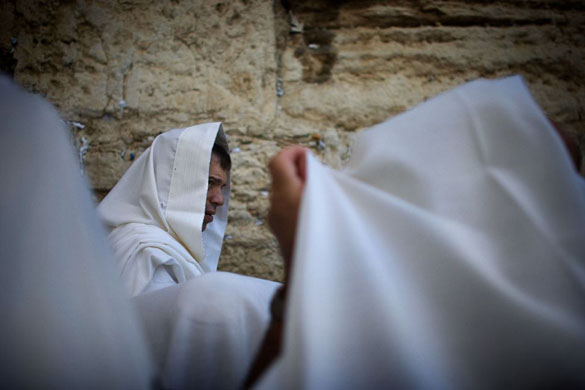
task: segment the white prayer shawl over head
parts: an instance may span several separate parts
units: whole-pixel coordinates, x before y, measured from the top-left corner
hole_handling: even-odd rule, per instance
[[[360,388],[494,388],[549,387],[556,384],[585,387],[585,183],[574,168],[559,136],[531,97],[520,76],[494,81],[478,80],[449,91],[359,135],[348,168],[340,172],[329,170],[309,154],[307,178],[299,217],[282,356],[265,375],[257,388],[355,389]]]
[[[128,297],[122,286],[107,244],[106,234],[95,213],[95,208],[70,142],[71,138],[56,111],[42,98],[28,94],[5,77],[0,77],[0,126],[2,137],[0,144],[0,258],[2,263],[0,305],[0,388],[148,389],[154,376],[140,327]]]
[[[97,208],[101,218],[111,230],[109,237],[124,281],[133,295],[182,282],[204,273],[216,270],[220,254],[227,221],[230,189],[229,181],[223,190],[224,204],[217,208],[213,221],[208,224],[205,231],[201,232],[205,211],[211,152],[215,142],[229,154],[228,147],[221,123],[207,123],[182,129],[171,130],[156,137],[152,144],[132,165]]]

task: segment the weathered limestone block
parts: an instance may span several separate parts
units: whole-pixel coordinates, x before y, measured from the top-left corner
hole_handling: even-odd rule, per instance
[[[330,82],[306,84],[306,73],[312,74],[311,65],[303,64],[296,54],[301,50],[319,50],[318,44],[295,40],[282,57],[291,63],[283,65],[284,94],[282,101],[283,112],[293,118],[301,117],[315,121],[329,122],[348,130],[375,124],[389,116],[398,113],[443,91],[477,77],[497,77],[521,73],[531,85],[544,87],[534,88],[536,97],[550,115],[564,121],[575,121],[584,102],[575,99],[575,89],[584,75],[585,67],[580,66],[585,59],[583,51],[575,56],[573,42],[562,39],[562,31],[555,26],[547,27],[522,26],[501,28],[469,27],[464,29],[451,27],[392,28],[382,31],[372,28],[338,32],[331,43],[337,53],[335,63],[329,72]],[[312,104],[319,99],[319,105]]]

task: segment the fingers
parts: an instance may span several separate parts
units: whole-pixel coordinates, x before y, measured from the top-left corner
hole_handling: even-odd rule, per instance
[[[307,149],[299,146],[292,146],[284,149],[271,159],[269,163],[269,168],[272,176],[273,186],[285,185],[289,186],[293,185],[303,187],[306,180],[306,157]]]
[[[269,225],[279,243],[280,249],[285,261],[285,270],[289,269],[292,258],[292,254],[296,230],[297,218],[303,191],[307,177],[307,164],[306,157],[307,149],[299,146],[293,146],[284,149],[271,159],[269,166],[272,178],[272,187],[270,201],[270,208],[268,218]]]

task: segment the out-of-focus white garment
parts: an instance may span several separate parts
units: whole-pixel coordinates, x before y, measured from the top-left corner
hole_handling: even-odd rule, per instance
[[[141,316],[156,365],[159,369],[159,382],[162,388],[175,389],[237,389],[241,388],[267,328],[269,320],[269,302],[279,284],[274,282],[225,272],[211,272],[178,285],[139,295],[134,300]]]
[[[221,123],[207,123],[182,129],[171,130],[156,137],[152,144],[131,166],[116,185],[99,205],[98,211],[103,221],[111,230],[109,237],[123,280],[133,296],[185,281],[199,275],[216,270],[227,222],[230,187],[229,180],[223,191],[224,205],[217,208],[213,222],[209,223],[205,231],[201,232],[205,209],[211,152],[215,141],[229,153]]]
[[[153,373],[136,314],[118,277],[112,256],[108,249],[105,232],[99,222],[88,190],[82,177],[63,123],[54,109],[40,97],[29,95],[5,77],[0,77],[0,125],[2,140],[0,144],[0,258],[2,265],[0,276],[0,388],[118,389],[150,388]]]
[[[284,352],[258,384],[259,389],[488,388],[553,387],[560,384],[585,387],[585,183],[573,167],[560,139],[518,76],[494,81],[478,80],[449,91],[359,135],[348,168],[336,173],[308,157],[308,178],[300,213],[286,321]]]

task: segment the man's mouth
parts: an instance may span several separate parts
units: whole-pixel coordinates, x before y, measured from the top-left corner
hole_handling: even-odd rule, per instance
[[[204,218],[204,223],[207,223],[205,224],[212,222],[214,218],[213,216],[215,213],[216,212],[206,211]]]

